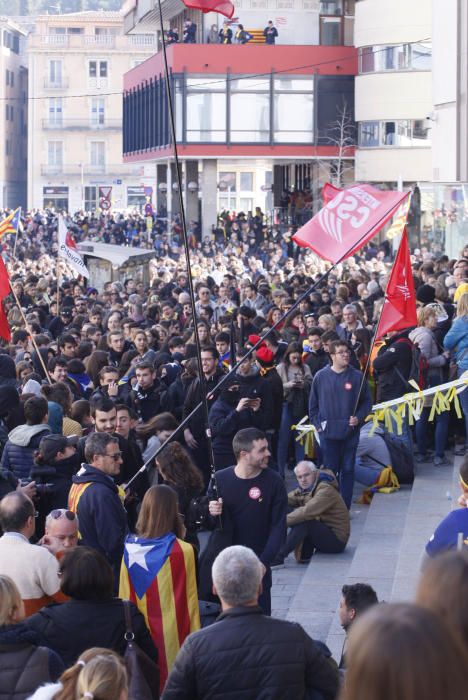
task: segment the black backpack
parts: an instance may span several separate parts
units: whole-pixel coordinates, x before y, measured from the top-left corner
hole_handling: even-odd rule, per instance
[[[414,480],[414,466],[413,455],[404,442],[397,436],[391,433],[384,432],[382,436],[390,454],[390,459],[392,468],[397,477],[400,484],[412,484]]]
[[[418,346],[412,342],[409,338],[401,338],[396,342],[404,343],[410,347],[412,356],[412,361],[409,376],[405,379],[401,372],[395,366],[395,371],[403,382],[409,385],[408,389],[415,392],[415,388],[410,384],[409,384],[410,380],[414,380],[421,390],[427,387],[428,363]]]

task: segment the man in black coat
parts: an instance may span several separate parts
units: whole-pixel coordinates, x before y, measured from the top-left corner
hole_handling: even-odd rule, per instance
[[[334,698],[338,690],[338,670],[327,649],[312,640],[299,624],[267,617],[263,613],[258,601],[263,573],[262,564],[253,551],[243,546],[233,546],[223,550],[215,560],[212,571],[214,587],[221,601],[223,611],[214,624],[188,636],[178,654],[164,690],[163,700],[181,700],[187,698],[194,700],[214,700],[229,696],[241,700],[256,700],[260,698],[300,698],[311,697],[314,691],[326,700]]]

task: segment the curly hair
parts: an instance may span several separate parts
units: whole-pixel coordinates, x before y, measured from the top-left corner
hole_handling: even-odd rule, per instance
[[[179,442],[175,441],[167,445],[157,457],[156,461],[159,470],[166,482],[185,487],[189,491],[201,491],[203,487],[203,478],[201,473],[192,460],[188,453]]]

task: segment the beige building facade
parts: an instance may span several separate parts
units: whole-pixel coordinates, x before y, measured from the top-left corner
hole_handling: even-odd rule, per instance
[[[431,145],[432,81],[432,3],[428,0],[394,0],[390,3],[379,0],[362,0],[356,4],[355,29],[355,45],[359,50],[359,72],[355,82],[355,112],[358,125],[358,147],[355,160],[356,180],[380,183],[399,183],[430,182],[432,178]]]
[[[0,208],[26,207],[27,157],[27,106],[28,88],[27,69],[25,57],[25,41],[26,33],[15,23],[6,17],[0,17]]]
[[[118,12],[91,11],[38,17],[34,32],[28,37],[30,98],[28,160],[28,207],[51,207],[70,211],[104,209],[122,210],[145,204],[145,191],[155,186],[155,167],[142,164],[123,164],[122,159],[122,85],[124,73],[145,60],[156,51],[154,35],[148,34],[123,36],[123,18]]]

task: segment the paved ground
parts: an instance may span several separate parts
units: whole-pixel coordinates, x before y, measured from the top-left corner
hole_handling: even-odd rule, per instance
[[[430,464],[418,466],[415,482],[412,487],[404,487],[398,492],[387,495],[376,494],[370,506],[353,505],[351,512],[351,538],[345,551],[339,555],[315,555],[307,566],[297,564],[291,554],[284,568],[273,571],[272,607],[274,616],[300,622],[311,636],[327,642],[335,658],[339,658],[344,637],[340,626],[337,612],[341,595],[341,588],[344,583],[366,582],[374,586],[380,600],[408,600],[413,596],[419,575],[421,560],[426,542],[441,519],[455,506],[458,495],[458,469],[462,458],[456,458],[450,466],[437,468]],[[291,474],[288,478],[288,490],[296,485]]]

